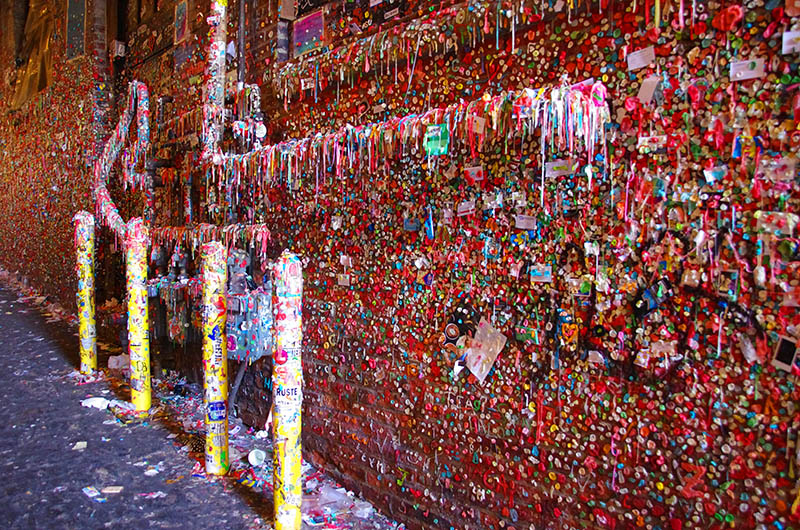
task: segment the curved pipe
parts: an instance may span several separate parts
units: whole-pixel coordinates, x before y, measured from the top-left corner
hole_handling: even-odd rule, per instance
[[[106,144],[101,155],[94,164],[94,188],[97,217],[106,225],[113,230],[121,240],[125,240],[126,230],[126,224],[122,219],[116,206],[107,188],[107,180],[111,170],[125,142],[135,111],[137,119],[137,140],[134,146],[133,161],[133,167],[137,166],[137,162],[145,157],[150,142],[149,133],[149,92],[145,84],[134,80],[129,84],[128,103],[112,135]]]

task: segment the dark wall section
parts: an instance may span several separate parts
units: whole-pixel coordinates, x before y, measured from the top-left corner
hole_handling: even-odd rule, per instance
[[[66,3],[35,2],[46,7],[52,24],[49,45],[51,83],[17,110],[11,110],[17,80],[23,76],[28,64],[23,61],[17,69],[15,62],[16,17],[2,17],[3,40],[0,54],[4,80],[0,89],[0,173],[0,217],[0,264],[9,271],[16,271],[28,278],[39,291],[50,296],[68,308],[73,308],[75,299],[74,256],[71,218],[78,209],[92,210],[89,167],[93,139],[92,62],[84,55],[67,62],[66,57]],[[14,2],[15,14],[22,2]],[[91,40],[91,31],[87,29],[86,38]]]

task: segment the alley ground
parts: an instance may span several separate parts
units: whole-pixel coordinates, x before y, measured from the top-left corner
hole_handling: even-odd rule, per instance
[[[192,479],[193,460],[179,453],[168,429],[155,424],[127,426],[116,421],[108,411],[82,407],[80,402],[90,395],[101,395],[110,388],[105,381],[80,385],[67,375],[75,369],[77,357],[77,340],[62,322],[50,322],[36,309],[17,300],[19,296],[0,288],[0,333],[3,337],[0,355],[0,393],[6,405],[0,409],[0,498],[0,526],[4,528],[120,528],[143,527],[170,528],[248,528],[261,516],[269,521],[271,508],[243,486]],[[101,493],[92,499],[83,489],[93,487],[98,491],[115,486],[123,486],[120,493]]]
[[[6,404],[0,411],[0,529],[182,528],[271,529],[271,444],[266,432],[255,433],[233,420],[231,430],[231,472],[224,478],[206,477],[202,465],[202,438],[196,437],[204,422],[199,389],[174,378],[155,383],[152,414],[147,422],[129,423],[106,407],[87,407],[88,400],[127,402],[129,389],[118,372],[94,382],[81,382],[76,371],[78,340],[70,326],[9,289],[0,286],[0,394]],[[373,510],[371,505],[345,491],[323,473],[304,463],[303,528],[334,528],[352,530],[403,529]],[[247,462],[247,453],[254,448],[265,450],[267,458],[255,468]],[[100,366],[106,366],[110,348],[99,348]]]

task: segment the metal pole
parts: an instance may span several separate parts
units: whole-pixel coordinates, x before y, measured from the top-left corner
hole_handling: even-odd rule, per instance
[[[148,172],[145,173],[143,191],[145,200],[144,202],[143,217],[148,226],[152,225],[153,223],[155,212],[154,185],[154,173]]]
[[[301,421],[303,382],[301,350],[302,342],[302,266],[298,256],[287,251],[280,256],[273,269],[276,289],[276,316],[274,325],[277,332],[276,348],[273,361],[273,402],[274,488],[275,530],[299,530],[301,526],[302,479]]]
[[[227,27],[227,0],[211,0],[211,14],[208,18],[209,25],[213,28],[213,37],[208,50],[208,81],[206,87],[206,101],[204,107],[203,138],[203,149],[202,156],[203,160],[211,159],[214,164],[219,164],[223,161],[219,143],[222,137],[224,110]]]
[[[244,47],[245,49],[245,27],[246,21],[245,16],[246,0],[239,0],[239,11],[238,34],[238,61],[238,67],[237,78],[239,85],[238,89],[242,91],[245,80],[246,69]],[[238,119],[242,120],[244,116],[240,114]]]
[[[190,226],[193,220],[192,209],[192,181],[191,168],[185,168],[185,174],[186,176],[184,182],[184,221],[185,226]]]
[[[93,215],[85,211],[79,211],[73,219],[75,223],[75,240],[78,283],[77,304],[79,323],[80,353],[80,373],[89,374],[97,369],[94,288],[94,242],[95,221]]]
[[[237,371],[233,386],[231,388],[229,401],[230,405],[230,409],[236,414],[236,408],[235,410],[237,394],[249,363],[247,357],[241,361]]]
[[[132,402],[137,413],[147,412],[151,406],[151,389],[149,343],[148,301],[146,285],[147,275],[147,233],[142,218],[132,218],[127,225],[125,246],[128,305],[128,336],[131,370],[131,386]]]
[[[203,267],[203,328],[204,401],[206,409],[205,423],[206,427],[205,456],[205,472],[210,475],[224,475],[229,469],[228,434],[228,392],[226,343],[225,332],[227,302],[226,298],[227,264],[225,247],[218,241],[205,244],[202,249]]]

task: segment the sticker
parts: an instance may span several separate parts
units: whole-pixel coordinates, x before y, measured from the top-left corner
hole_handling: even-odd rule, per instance
[[[526,230],[532,230],[536,229],[537,223],[536,217],[527,215],[516,215],[515,226],[517,229]]]
[[[469,184],[473,185],[478,182],[483,181],[485,177],[485,171],[483,165],[476,166],[470,167],[464,169],[464,175]]]
[[[445,155],[448,153],[449,141],[449,131],[446,124],[432,124],[427,127],[424,138],[424,144],[425,150],[428,156],[436,156]]]
[[[567,160],[554,160],[556,161],[549,162],[545,164],[545,176],[548,178],[552,178],[564,175],[568,175],[572,174],[576,166],[571,164],[571,161]]]
[[[650,76],[643,81],[640,87],[637,97],[642,104],[643,105],[648,105],[652,101],[655,91],[661,79],[657,76]]]
[[[760,159],[759,170],[762,177],[774,182],[781,181],[792,181],[796,174],[796,159],[790,156],[780,157],[769,157],[765,156]]]
[[[222,421],[226,419],[227,415],[227,405],[225,401],[217,401],[213,402],[209,402],[207,409],[208,413],[209,421]]]
[[[764,233],[786,235],[793,236],[795,228],[800,218],[797,214],[786,212],[778,212],[758,211],[754,214],[757,221],[757,229],[759,233]]]
[[[547,283],[552,282],[552,266],[548,265],[534,265],[530,267],[529,273],[531,278],[531,282],[536,283]]]
[[[651,65],[655,60],[655,55],[654,48],[651,46],[628,54],[627,59],[628,71],[636,70]]]
[[[636,365],[646,369],[649,365],[650,359],[650,353],[648,349],[643,348],[638,351],[634,361]]]
[[[279,349],[275,352],[274,357],[275,363],[278,365],[282,365],[286,363],[288,359],[288,355],[286,351],[283,349]]]
[[[667,143],[667,135],[658,135],[656,136],[639,136],[637,142],[637,147],[640,153],[650,153],[666,147]]]
[[[284,16],[284,12],[282,10],[280,14],[282,19],[287,19],[285,20],[279,20],[277,25],[276,52],[276,59],[279,63],[288,61],[289,57],[289,47],[290,49],[289,33],[290,33],[288,20],[294,18],[294,14],[290,17]],[[292,11],[294,8],[293,1],[292,4]],[[287,2],[282,1],[282,5]]]
[[[495,361],[498,355],[503,349],[508,339],[500,331],[496,329],[483,317],[478,325],[477,330],[470,346],[466,353],[466,366],[478,380],[482,384],[485,380]]]
[[[442,223],[446,225],[448,225],[452,224],[453,218],[453,213],[452,209],[448,208],[444,208],[442,212]]]
[[[730,81],[741,81],[763,77],[765,74],[765,62],[763,58],[756,58],[758,59],[730,62]]]
[[[478,116],[472,115],[472,132],[475,134],[480,135],[484,133],[486,123],[486,119]]]
[[[476,210],[475,205],[476,204],[474,200],[469,201],[464,201],[458,205],[457,210],[457,216],[460,217],[466,216],[474,214]]]
[[[785,294],[783,299],[780,306],[787,307],[800,307],[800,287],[795,287],[794,289]]]
[[[795,339],[783,336],[785,337],[780,337],[776,345],[774,357],[772,363],[774,366],[788,372],[792,372],[794,366],[797,353],[797,340]]]
[[[588,362],[595,364],[605,364],[605,359],[602,354],[602,353],[596,350],[589,350],[587,353],[587,358]]]
[[[476,310],[470,305],[466,303],[461,303],[449,317],[444,329],[441,339],[443,346],[454,351],[458,348],[464,346],[466,337],[471,337],[475,331],[476,321],[478,314]]]
[[[302,401],[302,389],[299,387],[289,387],[282,385],[277,385],[274,393],[277,405],[297,404],[295,403]]]
[[[485,241],[483,254],[486,259],[495,260],[499,259],[502,255],[502,246],[500,242],[492,238],[487,238]]]
[[[677,351],[677,341],[659,341],[661,340],[653,342],[650,346],[650,352],[654,355],[667,358],[671,358],[675,356]]]
[[[415,217],[411,217],[403,219],[403,227],[404,231],[415,232],[419,231],[421,227],[421,223],[419,219]]]
[[[785,31],[782,36],[782,49],[781,53],[785,55],[795,53],[800,51],[800,31]]]
[[[725,270],[719,272],[717,291],[719,295],[726,297],[732,301],[736,301],[739,293],[739,271],[735,270]]]
[[[570,87],[572,90],[584,88],[591,88],[592,84],[593,86],[595,82],[595,77],[591,77],[584,80],[574,84]]]
[[[497,209],[503,209],[503,194],[500,190],[496,192],[486,193],[482,196],[483,208],[484,210]]]
[[[705,179],[708,184],[713,184],[718,181],[722,181],[727,174],[728,170],[727,166],[719,166],[709,169],[704,169],[703,172]]]

